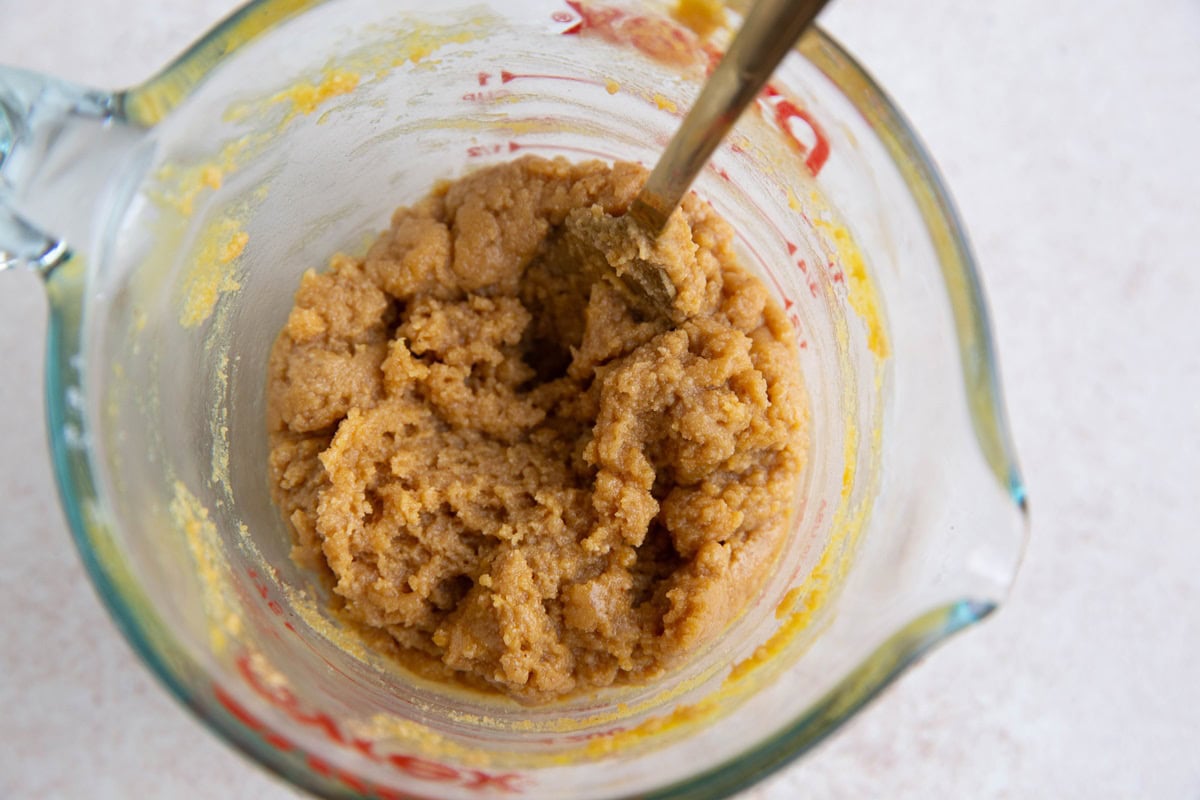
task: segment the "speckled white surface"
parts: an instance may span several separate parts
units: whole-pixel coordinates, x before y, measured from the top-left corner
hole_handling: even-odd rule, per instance
[[[974,241],[993,310],[1013,426],[1032,497],[1033,538],[1011,601],[996,617],[936,653],[807,759],[745,794],[745,800],[795,798],[1068,798],[1200,798],[1200,235],[1200,5],[1195,0],[962,2],[955,0],[836,0],[824,22],[896,98],[939,161]],[[83,575],[57,503],[44,441],[40,383],[46,303],[31,275],[4,274],[0,279],[0,497],[3,504],[0,632],[0,796],[6,798],[288,798],[296,795],[213,739],[153,682],[114,628]],[[130,84],[148,75],[235,4],[226,0],[0,0],[0,62],[42,69],[100,86]]]

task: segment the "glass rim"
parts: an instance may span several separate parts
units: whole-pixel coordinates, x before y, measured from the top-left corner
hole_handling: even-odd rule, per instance
[[[988,313],[975,261],[956,210],[931,158],[903,115],[869,75],[833,38],[815,24],[796,49],[822,72],[866,120],[897,167],[928,228],[953,308],[970,414],[982,455],[1022,520],[1021,550],[1028,535],[1025,489],[1016,460],[1003,403]],[[57,294],[53,285],[61,279],[81,280],[76,269],[65,263],[47,276],[51,307],[47,347],[46,410],[52,454],[60,496],[76,547],[92,584],[128,644],[164,687],[210,731],[244,756],[298,788],[321,797],[345,797],[347,791],[332,792],[316,772],[296,769],[233,717],[210,713],[152,643],[153,610],[139,609],[94,548],[93,536],[105,536],[85,514],[86,501],[99,497],[89,450],[71,439],[79,413],[64,396],[78,371],[80,308],[63,306],[83,302],[71,292]],[[934,646],[989,615],[996,602],[965,598],[923,613],[896,632],[797,719],[748,750],[698,774],[635,797],[659,800],[695,800],[728,797],[790,764],[832,733]],[[151,128],[187,97],[226,58],[283,22],[328,0],[253,0],[225,18],[160,72],[138,86],[112,94],[117,117],[130,124]]]

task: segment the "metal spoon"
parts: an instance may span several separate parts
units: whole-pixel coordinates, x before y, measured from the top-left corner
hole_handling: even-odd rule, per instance
[[[703,87],[701,93],[672,138],[626,215],[652,238],[656,238],[696,177],[705,166],[713,152],[744,110],[757,96],[777,67],[828,0],[757,0],[724,56]],[[639,305],[668,317],[677,290],[661,267],[643,259],[624,264],[618,277]]]

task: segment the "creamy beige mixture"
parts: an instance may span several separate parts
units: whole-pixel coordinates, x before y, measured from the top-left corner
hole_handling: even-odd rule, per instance
[[[762,586],[786,536],[805,448],[806,409],[790,327],[760,281],[736,264],[729,225],[703,202],[690,195],[657,242],[623,239],[610,216],[622,214],[646,178],[639,166],[524,159],[475,172],[396,214],[364,260],[336,256],[325,273],[306,272],[272,354],[268,387],[271,483],[275,500],[295,530],[295,560],[328,573],[343,614],[408,663],[530,702],[658,675],[722,632]],[[634,311],[614,283],[577,262],[578,240],[590,239],[614,264],[636,255],[662,264],[677,288],[671,320]]]

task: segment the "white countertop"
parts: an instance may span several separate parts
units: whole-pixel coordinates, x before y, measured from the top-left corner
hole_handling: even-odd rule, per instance
[[[975,243],[991,305],[1015,437],[1030,489],[1034,534],[1010,603],[991,619],[938,651],[811,755],[743,798],[1200,798],[1200,236],[1200,5],[1195,0],[962,2],[958,0],[836,0],[824,23],[898,100],[940,164]],[[155,683],[118,634],[84,576],[58,505],[45,444],[41,395],[45,304],[39,282],[30,275],[0,275],[0,502],[5,506],[0,576],[5,608],[0,620],[0,792],[3,798],[290,798],[295,794],[215,740]],[[144,78],[235,5],[231,0],[0,0],[0,60],[101,86],[125,85]]]

